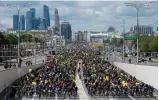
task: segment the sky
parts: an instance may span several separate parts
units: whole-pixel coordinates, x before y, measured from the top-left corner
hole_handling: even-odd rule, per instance
[[[123,24],[122,20],[116,18],[121,18],[126,19],[125,28],[126,26],[126,32],[128,32],[129,31],[131,26],[136,25],[136,9],[132,7],[128,6],[125,5],[125,2],[127,3],[144,4],[140,6],[139,15],[139,24],[142,25],[149,25],[153,26],[155,32],[158,24],[158,2],[153,0],[151,4],[147,1],[97,1],[33,1],[0,1],[0,13],[1,11],[0,18],[0,24],[7,28],[12,28],[13,26],[13,15],[18,13],[17,12],[15,8],[9,8],[5,7],[5,5],[18,6],[26,5],[30,3],[31,3],[30,7],[22,9],[20,13],[20,15],[26,15],[26,12],[31,8],[35,8],[36,10],[36,17],[43,17],[43,5],[47,5],[49,7],[49,11],[51,20],[51,26],[54,26],[54,12],[56,7],[58,10],[59,15],[60,19],[60,23],[61,23],[65,20],[69,21],[71,25],[72,28],[76,31],[92,30],[93,31],[105,31],[107,30],[109,26],[116,27],[114,28],[118,31],[122,31],[123,29]]]

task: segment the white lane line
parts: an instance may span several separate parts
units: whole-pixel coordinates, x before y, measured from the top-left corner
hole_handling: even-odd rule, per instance
[[[54,100],[58,100],[57,92],[55,97],[56,99]]]
[[[128,97],[129,97],[133,100],[137,100],[132,97],[133,96],[128,95]]]
[[[35,96],[36,96],[34,92],[34,94],[32,100],[34,100]]]
[[[114,99],[110,98],[108,99],[112,100]]]
[[[153,95],[157,98],[158,98],[158,95]]]

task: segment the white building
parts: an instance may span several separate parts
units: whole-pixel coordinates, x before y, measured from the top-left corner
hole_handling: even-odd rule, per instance
[[[81,41],[79,42],[85,41],[89,42],[89,38],[88,35],[89,37],[89,32],[85,31],[77,31],[79,32],[75,32],[75,41]]]
[[[90,37],[102,37],[104,41],[105,40],[110,39],[115,37],[116,38],[122,38],[121,33],[119,32],[101,32],[99,33],[91,34]]]
[[[46,39],[46,43],[48,48],[51,48],[59,46],[65,46],[65,41],[64,36],[59,36],[55,35],[53,36],[47,37]]]

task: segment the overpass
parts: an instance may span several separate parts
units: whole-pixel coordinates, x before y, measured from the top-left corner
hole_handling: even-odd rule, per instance
[[[24,67],[18,68],[13,68],[5,70],[1,65],[0,72],[0,92],[4,91],[3,90],[17,79],[26,74],[27,72],[28,74],[28,69],[30,69],[30,68],[34,70],[35,69],[40,67],[44,64],[43,61],[45,58],[44,56],[38,56],[34,57],[31,57],[23,58],[24,62],[26,60],[31,60],[33,63],[34,64],[30,66],[26,66],[23,62],[22,66]],[[13,61],[15,60],[17,59],[13,59]]]
[[[125,63],[119,62],[113,62],[114,65],[119,68],[123,70],[129,74],[136,77],[138,79],[152,86],[158,90],[158,67],[154,66],[138,65]],[[33,65],[32,66],[28,66],[28,67],[24,65],[23,66],[25,67],[19,68],[15,68],[6,70],[2,70],[1,68],[0,73],[0,92],[2,92],[5,87],[6,87],[12,83],[17,79],[26,74],[27,72],[28,74],[28,69],[35,69],[43,65],[43,59],[45,59],[45,57],[43,56],[37,56],[35,60],[35,57],[27,58],[24,59],[26,60],[28,59],[33,61]]]
[[[119,68],[123,70],[129,74],[136,77],[138,79],[144,82],[145,83],[146,83],[152,86],[158,90],[158,67],[153,66],[141,65],[130,64],[117,62],[114,62],[114,66],[115,65]]]
[[[148,84],[152,86],[156,89],[158,90],[158,66],[155,65],[157,64],[150,64],[146,65],[142,64],[136,64],[134,60],[132,60],[132,63],[134,64],[130,64],[129,65],[128,60],[127,58],[125,63],[123,63],[122,59],[118,56],[115,57],[115,54],[113,54],[110,59],[110,63],[111,62],[117,67],[123,70],[129,74],[136,77],[139,80],[143,81],[143,82]],[[114,60],[115,58],[115,62]]]

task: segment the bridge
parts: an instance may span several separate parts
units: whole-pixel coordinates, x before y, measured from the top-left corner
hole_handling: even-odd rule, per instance
[[[137,79],[142,81],[152,86],[156,89],[158,90],[158,68],[157,63],[146,63],[136,64],[136,62],[133,58],[132,60],[132,64],[129,64],[128,60],[126,57],[125,62],[123,62],[120,56],[116,55],[115,54],[114,52],[110,58],[110,62],[111,62],[117,67],[120,69],[124,70],[126,72],[131,75],[136,77]]]
[[[155,66],[141,65],[132,64],[119,62],[115,61],[117,62],[113,62],[114,65],[120,69],[124,70],[126,72],[131,75],[136,77],[138,79],[152,86],[157,90],[158,90],[158,67]],[[24,66],[20,68],[14,68],[6,70],[4,68],[0,68],[0,83],[1,83],[0,85],[1,89],[0,87],[0,92],[4,91],[3,90],[17,79],[26,74],[27,72],[28,74],[28,69],[30,69],[30,68],[34,70],[35,69],[40,67],[44,64],[43,61],[44,59],[45,61],[45,57],[44,55],[42,56],[36,56],[36,60],[35,62],[35,57],[33,57],[23,58],[24,61],[29,59],[29,60],[33,61],[33,65],[31,66],[25,66],[25,64],[21,64]],[[157,92],[154,94],[157,95]],[[114,59],[113,56],[112,59]]]

